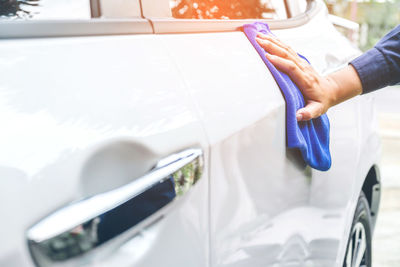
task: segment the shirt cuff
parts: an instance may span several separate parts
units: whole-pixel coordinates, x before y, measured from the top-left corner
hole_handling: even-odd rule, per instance
[[[386,86],[389,80],[391,80],[386,77],[390,76],[390,72],[388,64],[383,54],[376,48],[372,48],[366,52],[362,55],[350,62],[357,72],[362,84],[363,94],[365,94]]]

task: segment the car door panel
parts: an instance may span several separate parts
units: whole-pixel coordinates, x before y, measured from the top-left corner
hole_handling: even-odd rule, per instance
[[[0,40],[0,68],[2,75],[0,82],[1,104],[1,146],[6,153],[1,153],[1,214],[9,219],[2,221],[1,233],[4,239],[0,246],[0,266],[32,266],[26,243],[25,231],[41,219],[68,203],[119,187],[145,174],[162,158],[187,148],[203,148],[206,163],[208,159],[207,142],[202,126],[176,69],[167,54],[151,35],[55,38]],[[193,266],[208,266],[208,168],[206,164],[202,178],[187,196],[164,217],[138,236],[129,244],[143,248],[129,261],[118,260],[120,266],[134,266],[140,262],[142,266],[151,266],[178,262],[174,252],[180,250],[185,256],[180,261],[191,261]],[[115,250],[113,255],[127,255],[128,245]],[[159,246],[165,247],[164,253],[160,255]],[[107,262],[112,262],[115,258],[109,257]],[[101,257],[94,262],[103,262]]]
[[[285,117],[285,104],[281,93],[272,76],[242,31],[233,33],[207,34],[164,35],[159,37],[167,47],[178,66],[192,95],[196,102],[211,145],[211,166],[210,173],[212,266],[238,266],[264,264],[272,264],[285,248],[285,239],[291,239],[298,236],[296,228],[279,236],[274,221],[280,215],[289,213],[298,207],[306,206],[309,200],[311,171],[304,163],[298,153],[286,149]],[[286,250],[286,258],[293,256],[291,250]],[[286,216],[295,220],[297,216]]]

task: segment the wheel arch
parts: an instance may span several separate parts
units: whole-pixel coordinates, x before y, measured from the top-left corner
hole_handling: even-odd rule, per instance
[[[381,188],[380,173],[379,168],[377,165],[373,165],[369,170],[367,174],[362,187],[362,191],[363,191],[367,199],[369,206],[371,214],[372,224],[372,230],[374,229],[378,213],[380,200],[381,196]]]

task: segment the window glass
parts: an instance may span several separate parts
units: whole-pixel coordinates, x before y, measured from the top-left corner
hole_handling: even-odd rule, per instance
[[[90,0],[0,0],[0,20],[9,20],[32,19],[88,19],[91,17],[90,10]]]
[[[283,0],[170,0],[170,5],[173,17],[177,18],[194,19],[282,19],[287,17]]]

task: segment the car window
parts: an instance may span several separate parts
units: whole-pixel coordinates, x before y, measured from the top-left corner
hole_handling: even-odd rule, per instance
[[[198,19],[286,19],[286,14],[284,0],[208,0],[170,0],[170,6],[173,18]]]
[[[88,19],[91,17],[90,6],[90,0],[0,0],[0,20],[19,20],[42,19]]]

